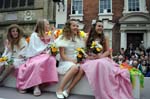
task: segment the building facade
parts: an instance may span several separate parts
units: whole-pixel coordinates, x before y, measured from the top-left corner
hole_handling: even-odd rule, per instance
[[[0,53],[3,49],[3,42],[6,37],[6,31],[7,27],[11,24],[19,24],[24,29],[26,34],[31,34],[34,29],[34,27],[36,23],[37,19],[44,18],[48,19],[51,22],[55,22],[55,8],[53,0],[0,0],[0,43]]]
[[[79,21],[80,28],[84,30],[85,32],[89,32],[91,25],[91,23],[98,19],[102,21],[104,25],[104,34],[109,35],[110,45],[114,50],[115,51],[119,51],[120,48],[124,48],[126,49],[130,43],[132,43],[134,47],[139,46],[140,42],[144,40],[144,45],[146,48],[150,47],[150,0],[65,0],[65,9],[64,11],[60,10],[62,11],[56,9],[56,27],[58,28],[63,25],[66,20],[71,18],[78,19]],[[61,14],[61,18],[59,20],[58,18]]]

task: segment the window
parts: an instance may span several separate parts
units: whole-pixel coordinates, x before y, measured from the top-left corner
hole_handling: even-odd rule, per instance
[[[19,0],[22,1],[18,3],[21,3],[19,5],[20,7],[24,7],[26,4],[26,0]]]
[[[10,8],[10,0],[4,0],[5,5],[3,6],[6,8]]]
[[[64,24],[58,24],[57,28],[62,29],[64,26]]]
[[[125,14],[126,13],[139,12],[141,12],[148,13],[148,12],[146,4],[146,0],[124,0],[124,8],[122,9],[124,9],[123,13]]]
[[[27,5],[29,6],[33,6],[34,4],[34,0],[28,0]]]
[[[34,6],[34,0],[0,0],[0,10],[5,9],[19,8],[30,7],[30,6]]]
[[[83,1],[81,0],[72,0],[72,14],[83,14]]]
[[[16,8],[18,5],[18,0],[12,0],[12,8]]]
[[[0,9],[3,8],[3,0],[0,0]]]
[[[101,0],[99,1],[100,5],[99,3],[100,8],[99,6],[99,12],[102,13],[111,13],[112,12],[111,7],[112,9],[111,4],[112,6],[111,1],[112,0]]]
[[[139,0],[128,0],[128,11],[140,11]]]

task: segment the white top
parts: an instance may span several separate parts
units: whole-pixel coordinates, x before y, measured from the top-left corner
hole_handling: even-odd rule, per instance
[[[47,49],[49,44],[50,44],[50,42],[47,44],[44,43],[37,34],[36,32],[33,32],[31,35],[29,44],[27,48],[25,53],[24,54],[25,57],[32,57],[37,55],[40,54]]]
[[[22,38],[19,43],[20,47],[18,47],[15,45],[14,44],[14,48],[12,52],[11,49],[7,46],[9,46],[7,41],[7,45],[6,43],[5,48],[3,55],[2,53],[2,56],[8,57],[8,60],[11,60],[12,57],[14,62],[13,61],[13,65],[16,67],[17,67],[25,62],[23,58],[19,57],[22,56],[23,56],[26,48],[28,44],[25,39],[26,38]],[[1,64],[0,62],[0,66],[9,64],[6,62],[2,62]]]
[[[75,52],[77,48],[84,48],[85,47],[85,43],[83,39],[84,38],[80,38],[76,37],[75,40],[76,41],[68,40],[67,40],[61,36],[59,36],[58,39],[55,40],[56,46],[60,47],[64,47],[65,55],[69,58],[76,59],[76,52]],[[77,64],[72,63],[74,62],[66,61],[62,60],[60,56],[58,71],[59,74],[65,74],[71,67],[72,66]]]

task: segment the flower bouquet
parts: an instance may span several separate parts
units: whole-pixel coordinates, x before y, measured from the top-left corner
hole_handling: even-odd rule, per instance
[[[9,59],[8,58],[4,56],[5,57],[1,57],[0,59],[0,62],[5,62]]]
[[[7,58],[9,57],[4,56],[0,58],[0,65],[3,65],[7,66],[12,65],[14,61],[13,58],[9,59]]]
[[[103,49],[102,45],[97,42],[98,41],[93,41],[90,48],[91,48],[92,52],[95,54],[96,54],[100,53]]]
[[[78,63],[84,62],[83,61],[83,59],[85,59],[87,55],[86,56],[85,49],[81,48],[77,48],[76,51],[77,64]]]
[[[50,45],[49,49],[50,47],[50,51],[51,55],[56,56],[59,51],[58,48],[57,48],[55,43],[54,43],[50,44]]]

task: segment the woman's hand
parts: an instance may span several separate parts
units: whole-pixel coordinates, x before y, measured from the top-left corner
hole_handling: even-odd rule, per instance
[[[92,55],[88,55],[86,58],[92,60],[96,58]]]
[[[87,56],[87,59],[92,59],[90,60],[94,59],[98,59],[103,57],[102,53],[98,53],[100,54],[91,54]]]
[[[77,64],[77,61],[76,60],[72,60],[73,63]]]

